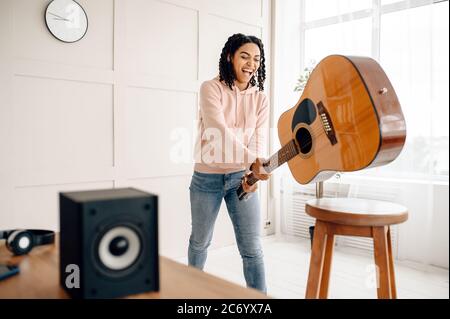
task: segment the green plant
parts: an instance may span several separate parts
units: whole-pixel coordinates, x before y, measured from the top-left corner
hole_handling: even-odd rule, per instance
[[[316,63],[314,60],[311,60],[309,66],[305,67],[302,73],[298,79],[296,85],[294,89],[295,92],[302,92],[304,89],[308,80],[310,75],[315,67]]]

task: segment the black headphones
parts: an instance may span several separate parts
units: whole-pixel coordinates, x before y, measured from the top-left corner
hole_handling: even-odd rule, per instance
[[[49,230],[31,229],[17,229],[13,230],[8,230],[0,231],[0,239],[6,239],[6,247],[12,252],[16,255],[21,255],[26,254],[32,250],[32,248],[36,246],[54,243],[55,236],[54,232]]]

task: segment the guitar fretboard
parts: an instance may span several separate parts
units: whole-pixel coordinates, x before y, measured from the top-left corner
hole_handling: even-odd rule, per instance
[[[270,173],[277,168],[297,155],[298,155],[299,151],[296,144],[294,140],[292,140],[285,145],[277,152],[270,157],[267,161],[262,164],[266,172]],[[250,174],[247,180],[247,184],[251,185],[255,184],[258,180],[254,175],[255,174]]]

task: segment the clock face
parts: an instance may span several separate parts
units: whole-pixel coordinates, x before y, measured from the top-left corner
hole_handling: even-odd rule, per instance
[[[53,0],[47,7],[45,14],[45,19],[47,27],[52,34],[58,39],[64,42],[75,42],[81,39],[86,33],[88,25],[87,15],[81,6],[76,2],[72,0]]]

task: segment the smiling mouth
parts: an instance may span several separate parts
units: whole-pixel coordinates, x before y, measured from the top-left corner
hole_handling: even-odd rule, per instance
[[[250,76],[254,73],[254,71],[249,69],[242,69],[242,72],[247,75]]]

